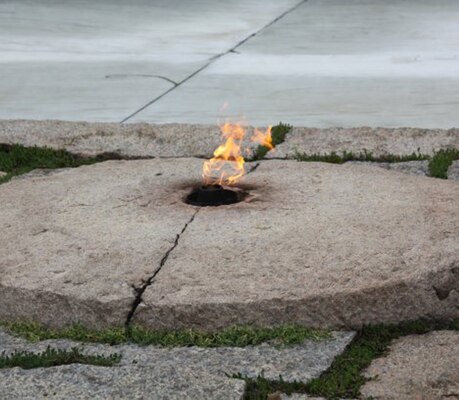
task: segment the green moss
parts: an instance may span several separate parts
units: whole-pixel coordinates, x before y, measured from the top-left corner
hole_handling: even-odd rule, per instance
[[[385,354],[389,345],[393,340],[405,335],[426,333],[432,330],[459,330],[459,318],[447,323],[431,322],[422,320],[396,325],[380,325],[368,326],[359,331],[353,341],[342,354],[336,357],[329,369],[318,378],[313,380],[308,383],[298,382],[289,383],[284,381],[281,376],[277,381],[265,379],[263,374],[255,379],[245,378],[240,375],[234,375],[234,377],[245,380],[247,384],[244,400],[265,400],[269,394],[278,391],[289,394],[294,393],[306,393],[312,396],[320,396],[328,399],[355,398],[359,396],[361,387],[366,381],[362,374],[363,370],[370,365],[371,361]]]
[[[104,153],[94,157],[83,157],[69,152],[65,150],[56,150],[46,147],[28,147],[16,144],[12,145],[4,144],[0,144],[0,170],[8,174],[0,178],[0,184],[8,181],[14,176],[23,174],[29,172],[34,169],[40,168],[45,169],[70,168],[97,163],[111,159],[120,159],[119,155],[112,153]]]
[[[35,353],[24,351],[16,351],[7,357],[4,352],[0,357],[0,368],[7,368],[20,367],[26,369],[45,367],[49,367],[77,363],[84,364],[88,364],[100,366],[111,366],[119,362],[122,357],[118,354],[114,354],[109,356],[95,355],[83,355],[78,348],[73,348],[70,350],[54,349],[49,346],[46,350],[40,353]]]
[[[389,154],[376,157],[370,152],[365,151],[357,154],[345,151],[340,154],[336,152],[332,152],[328,154],[319,154],[321,153],[309,154],[296,152],[294,157],[297,161],[308,162],[324,162],[338,164],[342,164],[349,161],[374,162],[378,162],[393,163],[411,161],[428,160],[429,156],[418,153],[414,153],[402,156]]]
[[[23,337],[31,341],[37,341],[49,339],[58,339],[62,338],[84,342],[93,342],[108,343],[113,345],[124,343],[135,343],[141,345],[158,345],[170,347],[179,346],[222,347],[222,346],[241,347],[260,344],[268,341],[281,345],[290,345],[301,342],[307,339],[316,340],[330,338],[330,331],[305,328],[300,326],[285,326],[273,328],[256,328],[245,326],[235,326],[216,332],[202,332],[194,330],[157,331],[134,326],[126,330],[122,328],[117,328],[101,330],[90,330],[78,324],[58,330],[49,329],[37,323],[16,323],[2,324],[11,334]]]
[[[449,167],[454,160],[459,160],[459,149],[448,149],[444,150],[441,150],[435,153],[431,159],[429,163],[429,174],[430,176],[442,179],[447,179],[447,172]]]

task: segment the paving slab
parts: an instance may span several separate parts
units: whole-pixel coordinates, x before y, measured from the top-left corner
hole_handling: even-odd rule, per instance
[[[391,154],[403,156],[418,153],[429,155],[433,155],[435,151],[450,148],[459,148],[459,129],[447,129],[389,128],[372,128],[368,127],[352,128],[333,128],[325,129],[294,127],[286,137],[285,141],[276,147],[275,151],[268,156],[274,158],[294,158],[297,153],[311,154],[328,154],[335,151],[339,154],[345,151],[357,154],[368,152],[372,153],[375,157]]]
[[[325,398],[321,397],[317,397],[306,395],[308,394],[293,393],[289,395],[277,392],[269,395],[267,400],[325,400]]]
[[[152,160],[107,162],[75,169],[64,169],[45,175],[35,175],[0,185],[0,202],[2,209],[0,216],[1,235],[0,288],[0,320],[33,319],[56,327],[79,321],[91,326],[123,325],[136,296],[133,286],[138,286],[152,274],[169,248],[173,245],[177,234],[196,212],[174,196],[174,185],[187,177],[199,176],[202,161],[194,158],[177,163],[171,160]]]
[[[7,370],[0,370],[0,397],[6,400],[47,398],[62,399],[149,399],[153,400],[162,399],[174,400],[187,399],[224,399],[239,400],[243,398],[245,383],[241,380],[207,374],[178,366],[160,367],[156,366],[100,367],[86,365],[75,364],[30,370],[25,370],[18,368]]]
[[[425,160],[420,161],[412,161],[392,163],[372,162],[368,162],[352,161],[347,163],[359,165],[372,166],[385,169],[390,171],[394,171],[410,175],[421,176],[428,176],[429,172],[429,168],[428,167],[429,161]]]
[[[358,327],[366,323],[393,322],[422,317],[446,318],[458,315],[457,268],[459,249],[459,187],[456,182],[398,174],[375,167],[273,160],[263,162],[247,176],[241,188],[250,192],[244,201],[230,206],[198,208],[185,204],[183,199],[193,186],[199,184],[203,160],[186,158],[125,161],[113,161],[14,180],[0,186],[0,224],[3,228],[0,245],[0,320],[32,319],[52,326],[60,326],[79,321],[91,328],[124,324],[140,287],[146,288],[132,322],[157,329],[197,328],[211,330],[235,324],[272,325],[296,323],[326,327]]]
[[[437,2],[412,0],[403,1],[353,0],[344,3],[339,0],[308,0],[225,56],[217,60],[194,77],[135,116],[132,121],[211,123],[215,120],[215,111],[225,102],[229,103],[228,113],[245,116],[255,125],[273,124],[281,120],[300,126],[329,127],[344,126],[450,128],[459,126],[457,107],[459,99],[459,59],[457,55],[459,4],[453,0],[442,0]]]
[[[204,329],[215,329],[234,324],[264,325],[298,323],[311,326],[334,327],[359,327],[367,323],[396,322],[424,317],[446,318],[459,315],[459,302],[457,266],[459,250],[459,210],[457,203],[459,188],[456,183],[423,177],[397,174],[378,168],[355,165],[336,165],[273,160],[262,162],[256,170],[246,177],[245,183],[250,189],[251,196],[245,201],[231,206],[200,209],[193,222],[180,238],[179,244],[145,292],[132,322],[153,327],[194,327]]]
[[[114,345],[82,343],[66,340],[48,340],[36,343],[31,343],[0,330],[0,353],[10,354],[16,350],[22,351],[39,352],[45,351],[49,347],[69,350],[74,347],[78,347],[86,354],[101,354],[107,356],[117,353],[122,356],[119,366],[126,366],[130,365],[168,367],[179,366],[193,370],[216,375],[223,377],[239,373],[245,376],[255,378],[263,373],[266,378],[276,380],[281,376],[287,382],[300,381],[307,382],[317,377],[329,367],[336,356],[343,352],[354,336],[354,332],[332,332],[332,338],[320,340],[306,340],[300,344],[289,346],[280,346],[274,343],[265,343],[257,346],[235,347],[202,348],[198,347],[180,347],[168,348],[156,346]]]
[[[3,74],[0,78],[0,118],[59,119],[119,122],[155,98],[174,88],[176,84],[196,72],[216,56],[227,51],[272,21],[295,4],[296,0],[285,0],[267,4],[259,0],[235,0],[218,3],[206,0],[201,0],[191,3],[181,0],[152,2],[143,0],[135,0],[128,4],[120,2],[83,0],[77,3],[49,0],[36,3],[23,0],[0,3],[0,63]]]
[[[103,153],[114,153],[127,157],[210,157],[221,142],[221,131],[217,125],[164,124],[163,125],[151,124],[90,123],[86,122],[56,121],[0,120],[0,143],[13,144],[17,143],[27,146],[45,146],[57,149],[65,149],[71,152],[87,156],[93,156]]]
[[[114,153],[128,157],[210,157],[215,149],[221,142],[221,133],[217,124],[165,124],[131,123],[123,124],[62,121],[16,120],[0,120],[0,143],[13,144],[17,143],[28,146],[46,146],[56,149],[64,149],[82,155],[92,156],[102,153]],[[284,143],[277,146],[274,151],[268,153],[267,158],[294,158],[297,152],[309,154],[327,154],[333,152],[339,153],[346,151],[358,154],[367,150],[376,156],[382,156],[387,154],[406,155],[419,152],[431,155],[437,150],[451,148],[459,148],[459,129],[437,129],[395,128],[391,129],[362,127],[352,128],[316,128],[294,127],[288,134]],[[243,147],[250,148],[254,145],[247,141]],[[251,132],[253,125],[246,128]]]
[[[440,399],[452,399],[459,398],[459,331],[435,331],[424,335],[415,335],[407,336],[397,340],[391,345],[387,356],[374,360],[370,366],[365,372],[365,376],[371,379],[362,387],[361,392],[364,398],[370,397],[374,399],[429,399],[433,400]]]
[[[459,160],[455,160],[457,161],[453,161],[452,165],[448,168],[448,172],[447,175],[449,180],[454,180],[459,181]]]

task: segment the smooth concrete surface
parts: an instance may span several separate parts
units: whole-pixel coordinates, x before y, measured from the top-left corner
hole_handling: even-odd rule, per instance
[[[223,116],[244,115],[252,125],[265,125],[283,121],[302,126],[409,126],[431,128],[459,127],[459,50],[459,3],[454,0],[387,0],[365,0],[251,1],[233,0],[214,2],[203,0],[195,2],[137,0],[128,4],[118,1],[88,1],[69,2],[20,0],[0,4],[0,118],[55,119],[119,122],[140,111],[127,121],[213,123]],[[230,105],[221,113],[222,104]]]
[[[83,0],[68,2],[45,0],[37,2],[20,0],[0,3],[0,118],[88,120],[118,122],[198,70],[216,56],[229,50],[235,45],[257,31],[296,4],[296,0],[286,0],[267,3],[259,0],[206,1],[158,0],[154,1],[136,0],[132,2]]]
[[[459,37],[459,3],[455,1],[402,1],[354,0],[343,2],[339,0],[309,0],[238,48],[236,52],[218,60],[193,79],[136,116],[135,121],[162,121],[212,122],[214,110],[225,101],[230,104],[229,110],[235,114],[243,114],[255,125],[285,121],[295,125],[324,127],[337,126],[406,126],[447,128],[459,126],[459,54],[457,44]]]

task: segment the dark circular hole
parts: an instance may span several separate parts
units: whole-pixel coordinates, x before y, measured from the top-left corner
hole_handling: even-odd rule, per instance
[[[226,205],[236,203],[242,200],[241,193],[237,192],[237,191],[225,188],[219,185],[208,185],[199,187],[193,189],[190,194],[186,197],[185,202],[192,205],[199,206],[215,206]]]

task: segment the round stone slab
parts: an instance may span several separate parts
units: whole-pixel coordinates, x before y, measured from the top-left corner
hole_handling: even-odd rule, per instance
[[[113,161],[72,169],[34,171],[0,186],[0,227],[0,320],[36,320],[55,327],[77,322],[96,327],[123,325],[131,309],[137,294],[135,288],[141,286],[159,266],[164,255],[174,243],[177,234],[194,214],[195,210],[181,202],[174,185],[185,177],[198,176],[203,160],[191,159],[185,161],[165,160]]]
[[[244,180],[252,195],[246,201],[230,206],[202,208],[180,238],[179,244],[146,291],[133,322],[154,327],[172,328],[193,326],[202,329],[215,329],[234,324],[266,325],[299,323],[312,326],[355,328],[367,323],[395,322],[423,317],[444,318],[459,315],[459,184],[438,179],[412,176],[359,165],[339,165],[272,160],[264,162]]]
[[[246,177],[242,187],[250,193],[242,202],[227,206],[198,208],[182,202],[193,185],[198,184],[203,161],[196,159],[158,159],[130,161],[111,161],[75,169],[63,169],[43,175],[35,174],[0,185],[0,227],[0,320],[35,320],[55,327],[79,321],[91,327],[123,325],[131,312],[135,310],[133,323],[155,328],[190,328],[213,329],[234,324],[266,325],[292,323],[331,327],[354,327],[373,322],[393,322],[421,317],[445,318],[458,315],[459,211],[459,185],[455,182],[406,175],[359,165],[337,165],[288,161],[264,161]]]

